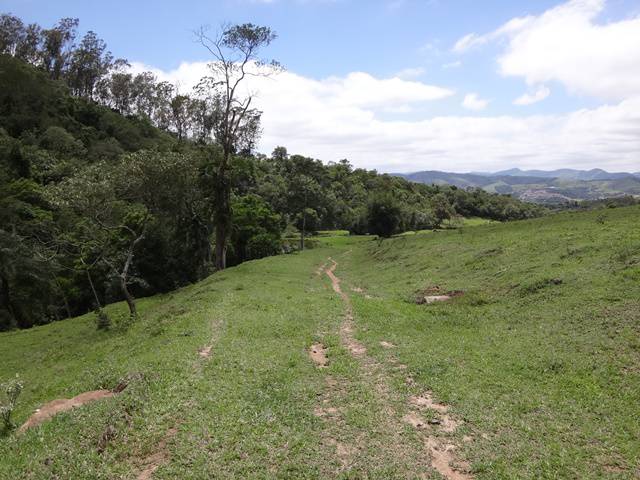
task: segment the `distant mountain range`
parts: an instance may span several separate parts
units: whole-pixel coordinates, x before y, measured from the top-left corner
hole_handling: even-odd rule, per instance
[[[490,192],[512,195],[522,200],[538,203],[550,204],[584,200],[594,200],[629,195],[640,196],[640,173],[610,172],[600,169],[585,170],[561,169],[551,171],[537,170],[523,170],[515,168],[493,173],[478,172],[466,173],[457,173],[437,171],[424,171],[407,174],[393,174],[415,182],[440,185],[447,184],[463,188],[481,188]]]

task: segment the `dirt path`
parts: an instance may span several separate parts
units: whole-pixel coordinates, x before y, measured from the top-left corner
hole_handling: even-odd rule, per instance
[[[354,338],[353,333],[354,326],[353,325],[353,309],[349,295],[341,289],[341,281],[334,273],[338,265],[336,261],[329,257],[329,261],[333,264],[325,270],[326,275],[329,277],[332,283],[333,290],[341,297],[345,305],[345,316],[340,328],[340,334],[342,342],[353,355],[359,357],[366,354],[366,347],[360,343]]]
[[[384,446],[401,456],[406,456],[407,460],[412,456],[411,447],[403,436],[403,423],[411,425],[423,444],[422,458],[427,453],[429,458],[428,465],[447,480],[471,480],[474,478],[468,473],[469,465],[456,459],[455,454],[456,447],[452,437],[460,423],[450,415],[448,406],[434,401],[432,393],[428,392],[405,399],[400,398],[389,387],[389,379],[386,371],[388,367],[395,369],[405,369],[405,365],[399,365],[396,359],[392,358],[390,366],[381,364],[367,354],[366,347],[354,338],[354,318],[353,307],[349,296],[341,287],[341,281],[335,273],[338,263],[330,257],[331,266],[324,270],[331,281],[333,289],[341,298],[345,306],[345,313],[340,328],[340,339],[351,355],[359,361],[363,375],[372,383],[376,396],[386,415],[383,427],[388,433],[392,443]],[[428,423],[422,418],[421,413],[429,410],[432,418]],[[399,411],[398,402],[403,403],[408,411],[403,417]],[[396,346],[388,342],[381,342],[385,348],[392,348]],[[409,385],[415,385],[414,380],[409,376],[405,379]]]

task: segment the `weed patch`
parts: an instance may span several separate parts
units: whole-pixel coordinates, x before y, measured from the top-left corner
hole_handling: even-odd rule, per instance
[[[519,292],[521,296],[525,296],[529,295],[534,294],[549,287],[561,285],[563,282],[563,280],[559,278],[542,278],[523,285],[519,286]]]

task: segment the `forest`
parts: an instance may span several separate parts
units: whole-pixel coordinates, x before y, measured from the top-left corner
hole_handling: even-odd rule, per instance
[[[388,237],[405,231],[442,228],[444,222],[461,217],[480,217],[500,221],[530,218],[546,213],[543,208],[477,189],[424,185],[352,166],[346,158],[334,163],[289,153],[283,145],[268,155],[257,152],[261,112],[235,88],[244,80],[248,66],[260,65],[260,74],[276,74],[283,67],[273,60],[264,61],[259,53],[277,37],[269,28],[248,24],[228,26],[215,37],[203,29],[194,34],[211,60],[211,73],[190,94],[180,93],[174,85],[157,80],[151,72],[132,74],[127,60],[114,57],[103,40],[90,31],[78,39],[78,19],[64,18],[48,29],[35,24],[26,25],[12,14],[0,15],[0,329],[27,328],[95,310],[98,327],[107,328],[111,322],[101,308],[108,303],[126,299],[132,319],[137,315],[135,298],[169,291],[200,280],[215,271],[252,259],[287,253],[312,245],[307,238],[320,230],[338,230]]]

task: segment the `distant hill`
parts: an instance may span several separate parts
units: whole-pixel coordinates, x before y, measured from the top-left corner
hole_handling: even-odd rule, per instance
[[[589,181],[594,180],[613,180],[632,177],[636,176],[636,174],[625,172],[610,172],[600,169],[583,170],[569,169],[559,169],[551,171],[535,170],[523,170],[516,168],[497,172],[488,175],[493,177],[498,176],[538,177],[545,178],[552,178]]]
[[[536,203],[553,204],[584,200],[595,200],[629,195],[640,196],[640,173],[610,172],[600,169],[585,170],[561,169],[551,171],[535,170],[523,170],[515,168],[493,173],[459,173],[436,171],[424,171],[407,174],[394,174],[408,180],[419,183],[441,185],[454,185],[460,188],[480,188],[493,193],[508,194],[522,200]]]

